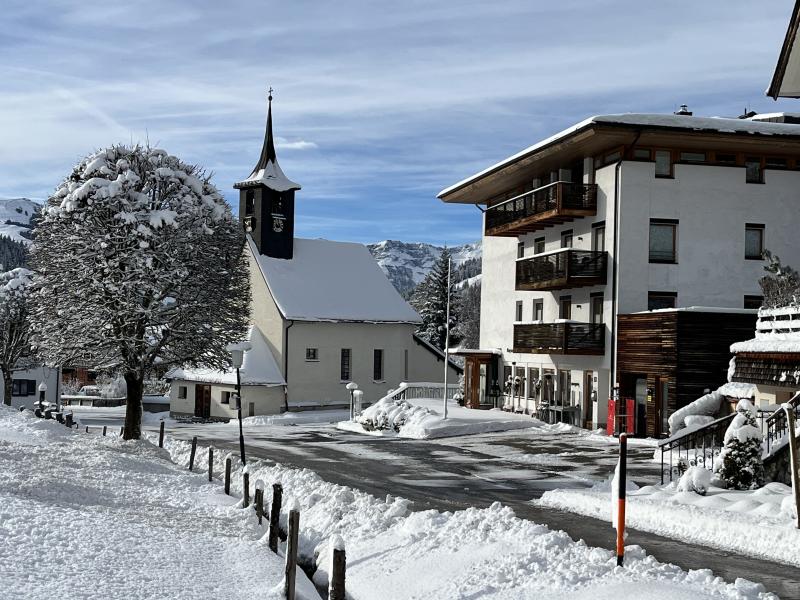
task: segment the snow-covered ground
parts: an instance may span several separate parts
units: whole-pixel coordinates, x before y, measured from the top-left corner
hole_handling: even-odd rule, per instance
[[[0,596],[11,599],[136,598],[280,598],[284,561],[270,552],[262,538],[264,532],[251,513],[236,508],[236,500],[224,495],[218,482],[209,485],[201,474],[192,474],[174,464],[166,452],[147,442],[125,442],[115,435],[87,434],[1,406],[0,417]],[[298,577],[304,599],[319,597],[303,574]]]
[[[631,527],[696,544],[704,545],[755,557],[800,566],[800,554],[796,551],[800,544],[800,530],[796,529],[789,506],[792,502],[791,488],[779,483],[770,483],[760,489],[752,491],[732,491],[711,486],[705,496],[692,492],[679,491],[677,481],[663,486],[646,486],[628,493],[626,505],[626,521]],[[587,490],[557,490],[545,492],[541,499],[536,502],[542,505],[607,520],[611,517],[610,488],[608,482],[602,482]]]
[[[363,411],[356,421],[342,421],[338,423],[338,429],[378,436],[401,437],[417,439],[425,439],[458,436],[541,427],[545,424],[529,416],[510,413],[498,409],[488,410],[471,409],[460,406],[454,401],[448,401],[448,419],[443,418],[444,408],[441,400],[427,399],[395,400],[388,397],[382,399]],[[376,429],[369,423],[379,423],[387,428]]]

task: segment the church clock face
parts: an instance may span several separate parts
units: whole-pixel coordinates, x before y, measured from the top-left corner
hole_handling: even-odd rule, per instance
[[[285,220],[283,216],[273,214],[272,224],[274,232],[279,233],[283,232],[284,228],[284,222]]]

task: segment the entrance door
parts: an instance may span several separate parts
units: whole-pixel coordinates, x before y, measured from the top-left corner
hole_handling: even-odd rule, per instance
[[[211,385],[195,385],[195,407],[194,416],[202,418],[210,418],[211,394]]]
[[[593,418],[594,397],[593,390],[593,371],[586,371],[584,374],[583,415],[583,427],[587,429],[592,428]]]
[[[663,437],[669,435],[669,426],[668,419],[669,415],[668,408],[668,380],[660,378],[656,378],[656,383],[655,392],[656,396],[655,401],[656,412],[655,419],[655,433],[656,437]]]

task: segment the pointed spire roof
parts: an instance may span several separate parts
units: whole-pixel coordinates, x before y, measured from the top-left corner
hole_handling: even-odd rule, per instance
[[[301,189],[300,185],[288,179],[278,164],[275,150],[272,127],[272,113],[271,109],[272,97],[272,88],[270,87],[268,99],[268,114],[264,141],[260,157],[258,162],[247,179],[234,184],[235,189],[259,185],[263,185],[278,192]]]

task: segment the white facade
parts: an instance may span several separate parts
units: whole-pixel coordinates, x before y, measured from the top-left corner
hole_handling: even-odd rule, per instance
[[[235,384],[211,384],[200,382],[181,380],[172,380],[170,390],[170,414],[180,416],[195,416],[196,385],[208,385],[210,389],[210,418],[235,419],[237,415],[236,404],[230,400],[236,390]],[[242,399],[242,413],[243,417],[267,414],[278,414],[283,410],[285,398],[284,388],[280,386],[255,386],[245,385],[241,387]]]
[[[648,292],[676,292],[676,305],[743,308],[744,295],[760,295],[758,280],[764,274],[762,261],[745,259],[745,223],[764,225],[764,246],[789,264],[800,263],[798,194],[800,171],[765,169],[763,183],[746,183],[744,168],[686,164],[674,164],[674,178],[656,178],[654,162],[623,161],[619,170],[617,315],[648,310]],[[572,230],[572,248],[592,250],[592,224],[605,222],[605,250],[609,253],[608,284],[549,292],[515,291],[516,238],[483,236],[483,273],[480,348],[501,348],[503,365],[570,372],[570,398],[579,405],[588,397],[587,374],[591,372],[596,395],[593,399],[592,426],[605,424],[607,402],[611,389],[612,272],[614,257],[614,206],[617,170],[616,163],[595,170],[598,203],[597,214],[521,236],[525,258],[534,255],[534,239],[545,237],[545,252],[559,249],[563,231]],[[511,352],[517,302],[522,301],[522,322],[532,321],[534,300],[543,300],[543,323],[554,323],[559,317],[559,297],[571,295],[573,321],[590,322],[590,295],[603,293],[606,342],[604,356],[525,354]],[[677,219],[677,264],[655,264],[648,261],[650,219]]]
[[[59,391],[59,372],[57,368],[39,366],[28,369],[14,370],[11,381],[19,382],[14,386],[16,393],[12,395],[11,404],[14,408],[23,407],[34,409],[39,399],[39,385],[44,382],[48,388],[45,394],[45,401],[56,403],[56,395]],[[0,386],[0,402],[5,402],[4,395],[4,386]],[[2,381],[2,375],[0,375],[0,381]]]

